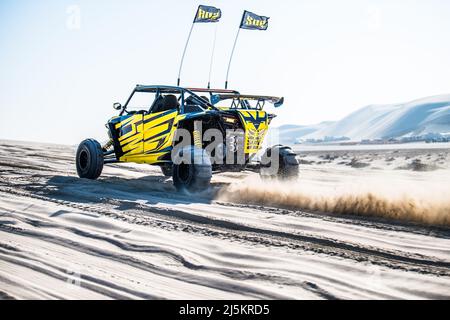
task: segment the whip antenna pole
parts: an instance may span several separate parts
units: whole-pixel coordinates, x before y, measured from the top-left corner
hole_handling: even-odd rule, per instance
[[[191,27],[189,33],[183,52],[178,73],[177,86],[180,86],[180,78],[183,64],[185,56],[187,49],[195,23],[215,23],[219,21],[221,17],[221,10],[215,7],[202,5],[199,5],[194,19]],[[211,60],[210,73],[209,78],[211,75],[212,61],[214,53],[215,43],[215,39],[216,35],[215,33],[214,40],[214,45]],[[210,77],[209,80],[210,82]]]
[[[227,89],[228,85],[228,81],[230,68],[232,60],[236,45],[240,32],[241,28],[239,28],[237,33],[236,36],[233,47],[230,57],[230,58],[227,70],[225,85],[225,89]]]
[[[228,86],[228,80],[230,68],[234,52],[241,28],[251,30],[267,30],[268,26],[268,20],[271,18],[264,16],[260,16],[246,10],[245,10],[243,14],[239,28],[235,39],[228,66],[226,77],[225,86],[226,90]]]
[[[234,49],[236,48],[237,39],[239,38],[239,33],[241,32],[241,28],[239,26],[238,33],[236,35],[236,39],[234,39],[233,51],[232,49],[231,52],[230,61],[228,62],[227,77],[225,80],[225,89],[228,89],[228,76],[230,73],[231,60],[233,60]]]
[[[228,85],[228,80],[230,68],[232,60],[237,42],[244,19],[246,11],[244,11],[244,13],[241,19],[241,21],[236,36],[232,50],[227,70],[225,85],[225,89],[227,89]]]
[[[190,39],[194,27],[194,23],[196,22],[193,22],[185,45],[183,53],[181,60],[181,61],[178,74],[177,85],[178,87],[180,84],[180,77],[184,60],[186,52]]]
[[[218,26],[217,25],[215,26],[214,37],[212,51],[210,63],[209,74],[208,80],[208,84],[207,88],[210,89],[211,74],[212,74],[213,61],[215,50],[216,44],[217,30]]]

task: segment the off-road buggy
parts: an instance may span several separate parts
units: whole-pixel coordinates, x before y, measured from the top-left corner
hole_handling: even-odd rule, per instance
[[[292,150],[288,147],[278,145],[267,149],[259,160],[255,162],[255,156],[261,148],[270,123],[275,116],[263,110],[265,102],[272,103],[277,107],[283,105],[283,98],[264,96],[243,95],[233,90],[184,88],[175,86],[149,86],[137,85],[125,104],[115,103],[113,108],[120,111],[119,115],[112,118],[106,124],[110,140],[103,145],[93,139],[84,140],[79,146],[76,155],[76,166],[79,178],[98,179],[105,164],[124,162],[142,163],[160,166],[164,175],[173,177],[173,183],[178,190],[202,190],[208,188],[213,172],[252,170],[259,171],[264,178],[289,178],[298,176],[298,163]]]

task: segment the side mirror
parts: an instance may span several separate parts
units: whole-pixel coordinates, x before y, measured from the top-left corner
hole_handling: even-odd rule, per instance
[[[114,109],[117,110],[121,110],[122,108],[122,107],[121,103],[114,103],[113,106]]]

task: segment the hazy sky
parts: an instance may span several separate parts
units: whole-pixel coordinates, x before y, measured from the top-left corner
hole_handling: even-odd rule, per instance
[[[115,112],[111,103],[125,101],[135,84],[175,84],[181,53],[198,3],[222,8],[223,16],[218,26],[216,52],[212,82],[214,87],[223,87],[228,59],[243,9],[271,17],[268,31],[242,30],[230,75],[230,86],[243,92],[285,96],[285,105],[277,111],[276,124],[311,124],[327,120],[336,120],[365,105],[403,102],[430,95],[450,93],[450,0],[365,0],[221,1],[83,0],[64,1],[58,0],[0,0],[0,139],[17,139],[75,144],[85,137],[106,138],[104,124]],[[215,24],[197,24],[188,51],[182,76],[182,84],[192,86],[206,86]]]

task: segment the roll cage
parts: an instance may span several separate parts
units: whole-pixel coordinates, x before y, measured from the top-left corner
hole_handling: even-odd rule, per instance
[[[204,110],[208,110],[212,109],[214,110],[218,110],[214,105],[207,101],[203,99],[195,93],[189,89],[175,86],[169,86],[147,85],[137,85],[132,92],[123,107],[120,113],[120,116],[127,111],[127,107],[136,92],[144,92],[155,93],[157,98],[164,94],[180,94],[180,97],[178,99],[180,103],[180,113],[183,114],[185,113],[184,107],[185,105],[186,95],[189,94],[190,100],[194,102]]]
[[[136,85],[136,86],[127,100],[120,113],[120,116],[127,111],[127,107],[136,92],[146,92],[155,93],[157,98],[164,94],[180,94],[179,100],[180,104],[180,114],[185,114],[185,102],[186,94],[189,94],[190,100],[204,110],[218,110],[218,108],[214,105],[225,100],[232,100],[231,109],[251,109],[262,110],[267,100],[276,107],[280,107],[284,102],[284,97],[249,95],[241,95],[237,90],[217,89],[195,88],[185,88],[176,86],[156,85]],[[198,94],[209,94],[211,102],[207,101],[199,96]],[[256,106],[251,106],[249,102],[250,101],[256,101]]]

